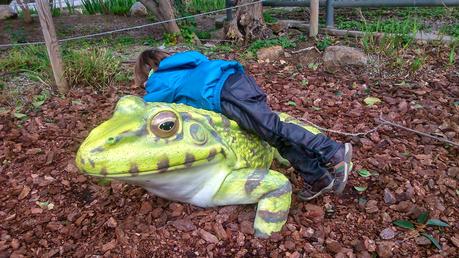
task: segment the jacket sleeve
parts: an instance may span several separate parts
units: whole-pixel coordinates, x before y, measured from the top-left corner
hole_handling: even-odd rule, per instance
[[[146,89],[147,93],[144,97],[144,101],[149,102],[165,102],[170,103],[174,102],[174,90],[169,87],[164,87],[164,85],[159,85],[155,87],[152,80],[148,80],[147,82]]]

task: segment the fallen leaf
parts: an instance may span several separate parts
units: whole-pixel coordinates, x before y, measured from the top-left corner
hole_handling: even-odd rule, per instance
[[[382,101],[378,98],[374,97],[368,97],[364,99],[365,104],[369,105],[367,106],[372,106],[376,104],[381,102]]]

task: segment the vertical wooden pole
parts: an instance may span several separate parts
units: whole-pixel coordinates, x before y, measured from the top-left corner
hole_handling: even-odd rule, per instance
[[[316,37],[318,33],[319,21],[319,0],[311,0],[310,3],[310,25],[309,36],[312,37]]]
[[[59,93],[64,94],[68,92],[69,88],[66,80],[64,76],[64,70],[57,39],[50,9],[47,0],[36,0],[36,4],[39,18],[46,45],[54,76]]]

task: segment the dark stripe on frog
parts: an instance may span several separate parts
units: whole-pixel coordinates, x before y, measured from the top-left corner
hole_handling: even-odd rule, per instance
[[[261,182],[267,174],[269,172],[265,169],[256,169],[249,175],[245,184],[245,192],[248,194],[250,194],[256,187],[260,185]]]
[[[173,140],[178,141],[179,141],[183,139],[183,132],[179,132],[181,133],[177,134],[175,139]]]
[[[211,116],[207,115],[204,115],[204,116],[207,120],[210,126],[215,129],[216,127],[216,126]]]
[[[85,161],[82,157],[80,160],[80,163],[83,165],[85,165]]]
[[[122,139],[126,137],[133,137],[131,136],[139,137],[144,136],[148,134],[147,126],[146,125],[146,121],[144,121],[144,123],[139,129],[135,130],[126,130],[122,132],[114,138],[114,140],[112,144],[116,144],[117,143]]]
[[[192,163],[196,161],[196,159],[194,155],[190,153],[186,153],[185,157],[185,161],[184,166],[188,168],[192,166]]]
[[[181,112],[179,113],[182,118],[183,121],[187,122],[191,120],[192,119],[192,115],[190,113],[186,112]]]
[[[157,162],[157,166],[158,172],[163,173],[161,172],[166,172],[168,170],[169,166],[169,160],[167,156],[163,158]]]
[[[90,151],[90,153],[99,153],[104,151],[104,148],[102,146],[98,146],[100,147],[95,148]]]
[[[223,142],[221,138],[217,132],[212,130],[210,132],[213,137],[220,143],[223,144]]]
[[[132,165],[131,163],[131,169],[130,167],[129,173],[133,175],[133,176],[137,176],[139,174],[139,170],[137,164],[133,163]]]
[[[103,167],[100,172],[100,173],[102,176],[106,176],[108,173],[106,167]]]
[[[92,168],[93,167],[94,168],[95,167],[95,163],[92,159],[88,159],[89,162]]]
[[[213,160],[217,154],[218,154],[216,149],[214,148],[213,147],[210,151],[208,156],[207,159],[209,161]]]
[[[222,115],[221,114],[222,123],[223,127],[225,130],[226,131],[230,129],[231,122],[230,121],[226,116]]]
[[[256,215],[258,216],[266,222],[271,223],[277,223],[282,222],[287,220],[289,211],[288,210],[284,211],[270,212],[272,211],[262,210],[258,210]]]
[[[292,187],[290,183],[290,182],[285,183],[282,187],[275,189],[275,190],[265,194],[260,199],[264,198],[279,197],[287,193],[291,193],[292,191]]]

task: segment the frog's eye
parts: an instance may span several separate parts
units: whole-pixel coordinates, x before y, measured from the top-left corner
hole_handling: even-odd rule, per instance
[[[159,114],[155,115],[151,121],[150,130],[157,136],[163,138],[167,138],[172,136],[178,131],[179,127],[179,121],[175,113],[168,111],[164,111],[166,112],[157,113]]]

